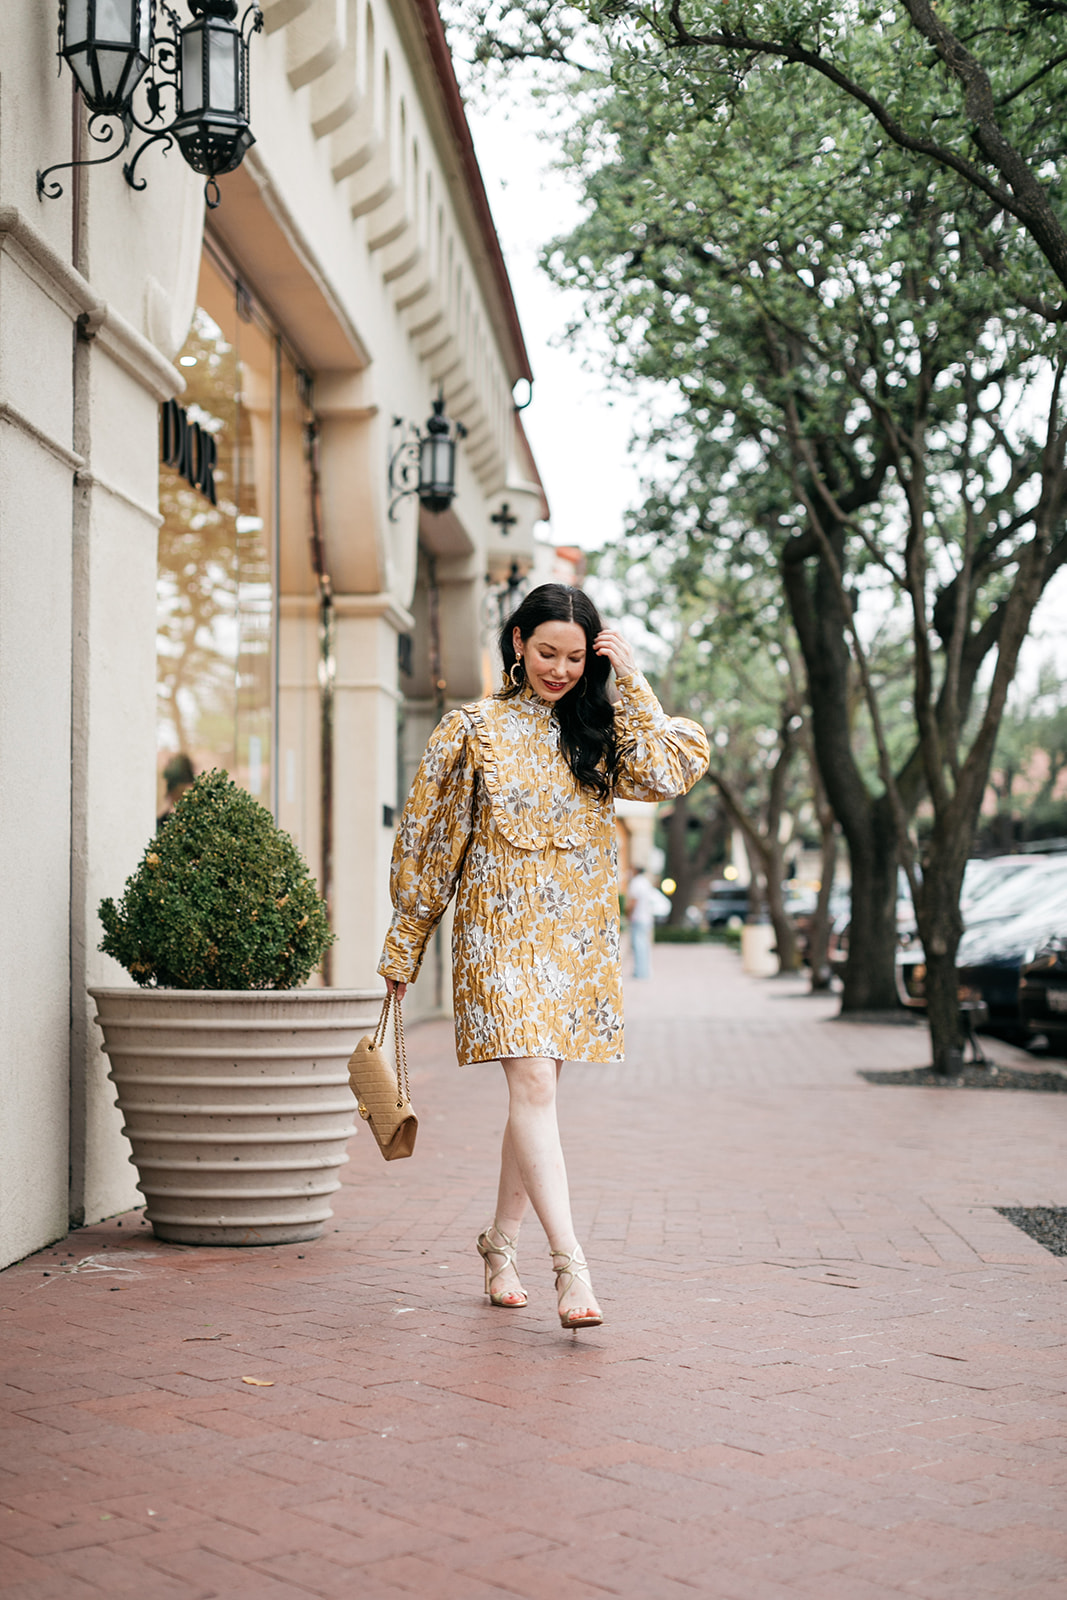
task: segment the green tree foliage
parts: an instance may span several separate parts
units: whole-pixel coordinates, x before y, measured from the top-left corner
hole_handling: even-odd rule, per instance
[[[581,76],[618,70],[619,63],[649,55],[674,59],[680,95],[693,88],[727,117],[770,65],[793,67],[833,118],[850,109],[875,162],[891,150],[907,153],[916,172],[951,174],[976,202],[975,248],[1005,282],[1006,301],[1056,321],[1067,321],[1067,239],[1062,182],[1067,151],[1067,8],[1062,0],[726,0],[667,0],[666,5],[635,0],[460,0],[454,7],[482,66],[534,61],[575,68]]]
[[[184,795],[143,856],[119,903],[105,898],[98,911],[106,933],[99,949],[119,960],[139,985],[185,989],[244,990],[296,987],[305,982],[334,938],[328,927],[327,909],[291,836],[278,829],[270,813],[221,771],[203,773]]]

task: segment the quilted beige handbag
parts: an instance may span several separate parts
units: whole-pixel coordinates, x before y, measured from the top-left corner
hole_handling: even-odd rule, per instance
[[[349,1081],[358,1103],[359,1115],[366,1121],[385,1159],[392,1160],[410,1156],[414,1148],[418,1124],[411,1106],[400,1000],[393,994],[386,994],[379,1020],[373,1036],[363,1036],[349,1060]],[[394,1019],[396,1057],[395,1066],[391,1065],[384,1051],[391,1009]]]

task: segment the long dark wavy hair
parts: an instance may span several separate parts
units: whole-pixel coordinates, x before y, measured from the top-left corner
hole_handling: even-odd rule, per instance
[[[610,660],[594,653],[594,640],[604,626],[595,605],[583,590],[549,582],[533,590],[503,624],[498,639],[507,682],[497,698],[506,699],[519,695],[525,687],[525,669],[520,666],[517,685],[511,675],[517,659],[512,633],[516,627],[525,642],[542,622],[576,623],[586,635],[586,656],[582,678],[552,708],[559,725],[562,752],[578,783],[605,798],[613,791],[622,755],[617,742],[614,709],[607,693]]]

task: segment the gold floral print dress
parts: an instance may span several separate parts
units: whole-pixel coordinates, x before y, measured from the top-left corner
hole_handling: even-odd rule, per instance
[[[560,748],[559,727],[551,706],[528,689],[512,699],[487,698],[446,715],[432,734],[400,821],[392,858],[391,887],[394,913],[378,971],[400,982],[417,976],[428,941],[454,891],[457,895],[452,942],[456,1043],[460,1065],[513,1056],[608,1063],[623,1058],[623,1033],[614,803],[578,785]],[[705,731],[691,720],[667,718],[645,678],[636,673],[617,679],[616,731],[624,757],[615,791],[618,797],[654,801],[686,793],[707,769],[709,753]]]

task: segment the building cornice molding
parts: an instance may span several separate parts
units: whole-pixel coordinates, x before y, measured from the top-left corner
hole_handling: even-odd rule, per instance
[[[407,0],[421,31],[434,72],[442,108],[459,162],[461,175],[487,257],[487,263],[499,297],[507,331],[512,344],[516,369],[512,381],[534,381],[511,284],[474,146],[445,31],[435,0]]]
[[[285,288],[292,292],[294,272],[304,293],[313,296],[335,328],[336,348],[333,362],[324,361],[321,351],[300,348],[300,355],[314,371],[339,370],[346,373],[364,370],[370,363],[369,352],[339,297],[335,294],[317,248],[301,226],[276,179],[254,146],[230,181],[231,188],[261,206],[265,230],[273,229],[287,255]],[[215,242],[239,270],[245,270],[275,324],[300,345],[306,346],[309,340],[293,327],[293,306],[288,306],[260,260],[248,260],[249,248],[235,224],[237,211],[232,204],[229,211],[210,216],[205,229],[206,238]]]

